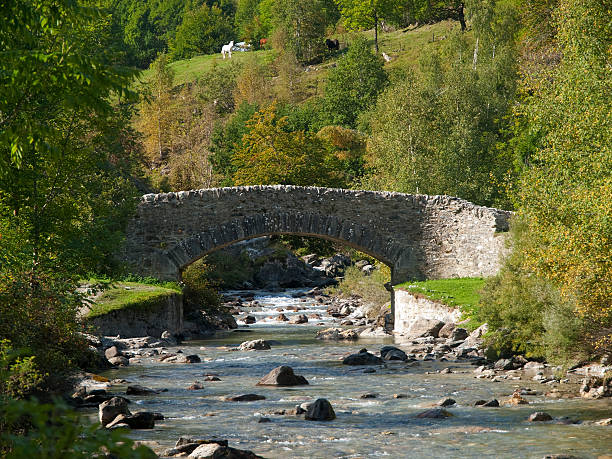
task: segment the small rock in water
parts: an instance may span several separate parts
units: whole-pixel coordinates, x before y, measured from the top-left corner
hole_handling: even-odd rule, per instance
[[[391,360],[395,360],[404,361],[409,360],[405,352],[395,347],[391,346],[384,346],[380,351],[381,358],[388,361]]]
[[[308,321],[308,317],[304,314],[299,314],[297,315],[291,319],[289,323],[294,324],[300,324],[307,323]]]
[[[378,394],[376,393],[365,393],[360,396],[361,399],[373,399],[378,397]]]
[[[350,355],[343,359],[342,363],[346,365],[379,365],[385,363],[382,359],[370,353],[366,349],[362,349],[358,353]]]
[[[448,407],[456,404],[456,402],[454,399],[450,398],[443,398],[436,404],[439,406],[444,407]]]
[[[419,418],[442,419],[448,418],[453,416],[453,414],[442,408],[432,408],[434,409],[427,410],[419,414],[415,417]]]
[[[242,342],[238,349],[242,351],[255,350],[270,350],[271,348],[270,344],[266,340],[260,339],[249,341]]]
[[[535,412],[530,415],[528,419],[529,422],[542,422],[549,421],[553,420],[552,416],[549,414],[545,412]]]
[[[488,401],[481,406],[488,407],[499,407],[500,405],[498,400],[497,399],[493,399],[489,401]]]
[[[159,393],[159,391],[146,387],[139,385],[131,385],[127,387],[126,391],[126,395],[134,395],[145,396],[157,394]]]
[[[244,323],[247,324],[252,324],[256,323],[256,318],[252,315],[247,315],[243,320]]]
[[[395,399],[407,398],[407,394],[393,394],[392,398],[393,397]]]
[[[257,394],[242,394],[238,395],[225,397],[225,401],[251,401],[264,400],[266,396],[262,396]]]
[[[316,400],[309,406],[304,419],[308,420],[319,421],[332,420],[336,418],[336,416],[332,406],[327,399],[322,398]]]
[[[271,421],[271,419],[266,417],[259,417],[258,422],[259,423],[270,423]]]
[[[200,390],[204,389],[204,386],[200,383],[196,381],[194,383],[187,387],[187,390]]]
[[[260,386],[265,386],[269,385],[274,386],[285,386],[308,385],[308,381],[303,376],[295,374],[292,368],[288,366],[282,366],[275,368],[271,371],[256,384]]]
[[[202,459],[219,459],[223,458],[232,459],[263,459],[262,457],[257,455],[250,451],[246,450],[241,450],[216,443],[201,444],[188,456],[189,458]]]
[[[286,315],[281,313],[276,318],[277,321],[282,321],[282,322],[286,321],[290,321],[289,320]]]
[[[447,367],[447,368],[442,369],[440,372],[440,374],[449,374],[453,373],[451,369]]]
[[[209,382],[216,381],[221,381],[221,379],[219,377],[211,375],[204,377],[204,380]]]
[[[185,363],[200,363],[201,361],[200,357],[198,355],[192,354],[194,355],[187,355],[185,358]]]
[[[363,373],[367,374],[370,373],[376,373],[376,369],[370,368],[368,368],[363,370]]]

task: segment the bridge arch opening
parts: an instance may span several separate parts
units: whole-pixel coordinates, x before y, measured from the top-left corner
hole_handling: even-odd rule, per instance
[[[394,272],[398,259],[405,258],[406,248],[368,228],[355,222],[341,220],[336,217],[300,213],[296,214],[285,213],[273,215],[269,214],[252,216],[236,219],[226,223],[205,228],[200,232],[187,236],[174,246],[158,253],[159,262],[158,271],[163,271],[166,277],[180,279],[182,271],[202,257],[240,242],[264,236],[291,235],[323,239],[347,246],[364,253],[386,265]]]

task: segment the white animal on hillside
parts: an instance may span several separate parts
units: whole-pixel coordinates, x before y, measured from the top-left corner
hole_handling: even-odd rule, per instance
[[[222,54],[224,60],[226,56],[226,52],[228,55],[230,59],[232,55],[232,48],[234,44],[234,43],[233,39],[229,44],[225,45],[222,46],[221,54]]]

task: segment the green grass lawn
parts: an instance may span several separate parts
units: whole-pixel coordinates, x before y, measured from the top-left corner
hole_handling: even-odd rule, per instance
[[[90,307],[86,317],[91,318],[107,314],[112,311],[129,308],[147,308],[155,305],[169,296],[181,292],[177,284],[167,283],[162,286],[146,284],[134,282],[117,282],[110,284],[112,285],[95,298],[94,302]]]
[[[432,300],[438,301],[450,307],[459,307],[464,313],[469,314],[477,309],[480,298],[479,292],[483,287],[486,280],[482,278],[455,278],[448,279],[406,282],[393,287],[396,289],[402,289],[414,293],[420,294]]]

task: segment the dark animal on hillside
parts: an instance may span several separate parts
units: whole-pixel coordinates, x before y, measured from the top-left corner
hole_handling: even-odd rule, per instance
[[[328,50],[332,51],[333,50],[339,50],[339,46],[340,46],[338,39],[326,39],[325,43],[328,49]]]

